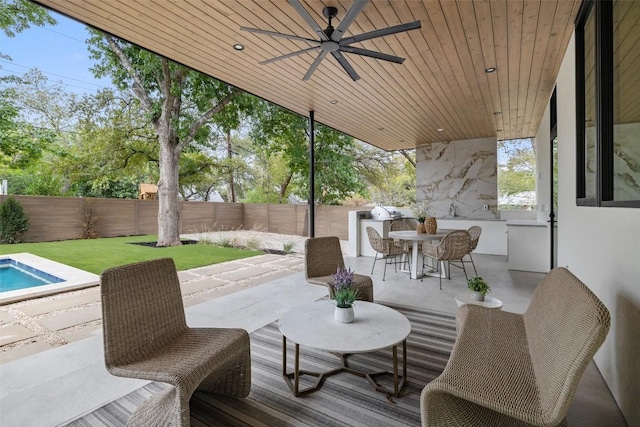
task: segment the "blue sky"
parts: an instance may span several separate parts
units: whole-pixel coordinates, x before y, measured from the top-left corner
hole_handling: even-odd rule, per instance
[[[100,88],[110,86],[110,81],[106,79],[98,80],[94,78],[90,70],[94,62],[90,59],[85,40],[89,38],[86,26],[56,13],[51,12],[52,16],[58,21],[58,25],[42,27],[32,27],[18,34],[12,38],[8,38],[4,34],[0,34],[0,52],[11,57],[10,63],[0,57],[0,76],[23,74],[32,68],[37,68],[45,74],[50,82],[62,82],[68,91],[81,94],[86,93],[93,93]]]

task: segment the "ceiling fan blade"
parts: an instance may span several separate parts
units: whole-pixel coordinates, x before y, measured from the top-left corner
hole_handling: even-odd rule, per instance
[[[255,33],[268,35],[276,37],[280,37],[295,40],[303,41],[308,43],[312,43],[319,44],[320,42],[316,40],[287,34],[271,31],[253,28],[245,27],[240,27],[240,30]]]
[[[340,51],[334,51],[332,52],[331,52],[334,57],[343,68],[349,75],[351,77],[353,81],[356,81],[360,79],[360,77]]]
[[[320,40],[325,41],[329,40],[329,39],[323,30],[299,1],[300,0],[288,0],[289,4],[297,10],[297,11],[302,17],[318,36],[319,36]]]
[[[400,57],[379,52],[361,48],[349,46],[341,46],[339,49],[343,51],[364,56],[396,63],[401,64],[404,62],[405,58]]]
[[[331,35],[331,39],[334,41],[339,41],[342,37],[344,33],[355,19],[361,12],[368,2],[368,0],[356,0],[343,18],[338,26]]]
[[[306,81],[310,79],[312,74],[314,72],[325,57],[329,51],[323,50],[314,61],[305,75],[304,74],[303,80]]]
[[[340,40],[340,45],[347,45],[353,43],[371,39],[385,36],[397,33],[411,30],[421,28],[421,21],[414,21],[414,22],[402,24],[361,34],[350,37]]]
[[[301,54],[314,51],[320,49],[320,46],[315,46],[317,47],[312,47],[283,55],[276,57],[260,62],[258,64],[263,65],[275,62],[281,60],[296,56]]]

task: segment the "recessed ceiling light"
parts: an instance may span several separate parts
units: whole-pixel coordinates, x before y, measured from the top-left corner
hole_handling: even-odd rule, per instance
[[[233,45],[233,47],[235,50],[240,51],[244,50],[244,45],[237,43]]]
[[[401,139],[400,142],[405,142],[405,140],[403,139]]]
[[[380,131],[382,131],[386,128],[382,127],[379,127],[378,130]]]
[[[485,69],[485,73],[492,73],[496,71],[496,68],[494,67],[489,67]]]
[[[443,132],[445,130],[441,128],[440,128],[436,130],[439,132]]]
[[[335,105],[336,104],[339,102],[336,100],[331,100],[330,103]]]
[[[504,130],[502,129],[497,129],[497,132],[501,132]]]
[[[494,112],[495,117],[496,116],[501,115],[501,111],[496,111],[498,112]]]

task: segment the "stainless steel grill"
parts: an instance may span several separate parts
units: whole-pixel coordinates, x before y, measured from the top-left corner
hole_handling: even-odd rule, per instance
[[[396,207],[390,206],[376,206],[371,212],[371,218],[378,220],[384,220],[391,219],[402,218],[402,214]]]

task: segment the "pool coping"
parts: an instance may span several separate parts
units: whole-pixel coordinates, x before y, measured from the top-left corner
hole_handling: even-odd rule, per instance
[[[43,272],[58,277],[64,281],[45,285],[0,293],[0,305],[11,303],[33,298],[94,286],[99,284],[100,280],[98,275],[28,253],[17,253],[13,254],[0,255],[0,259],[11,259],[42,271]]]

